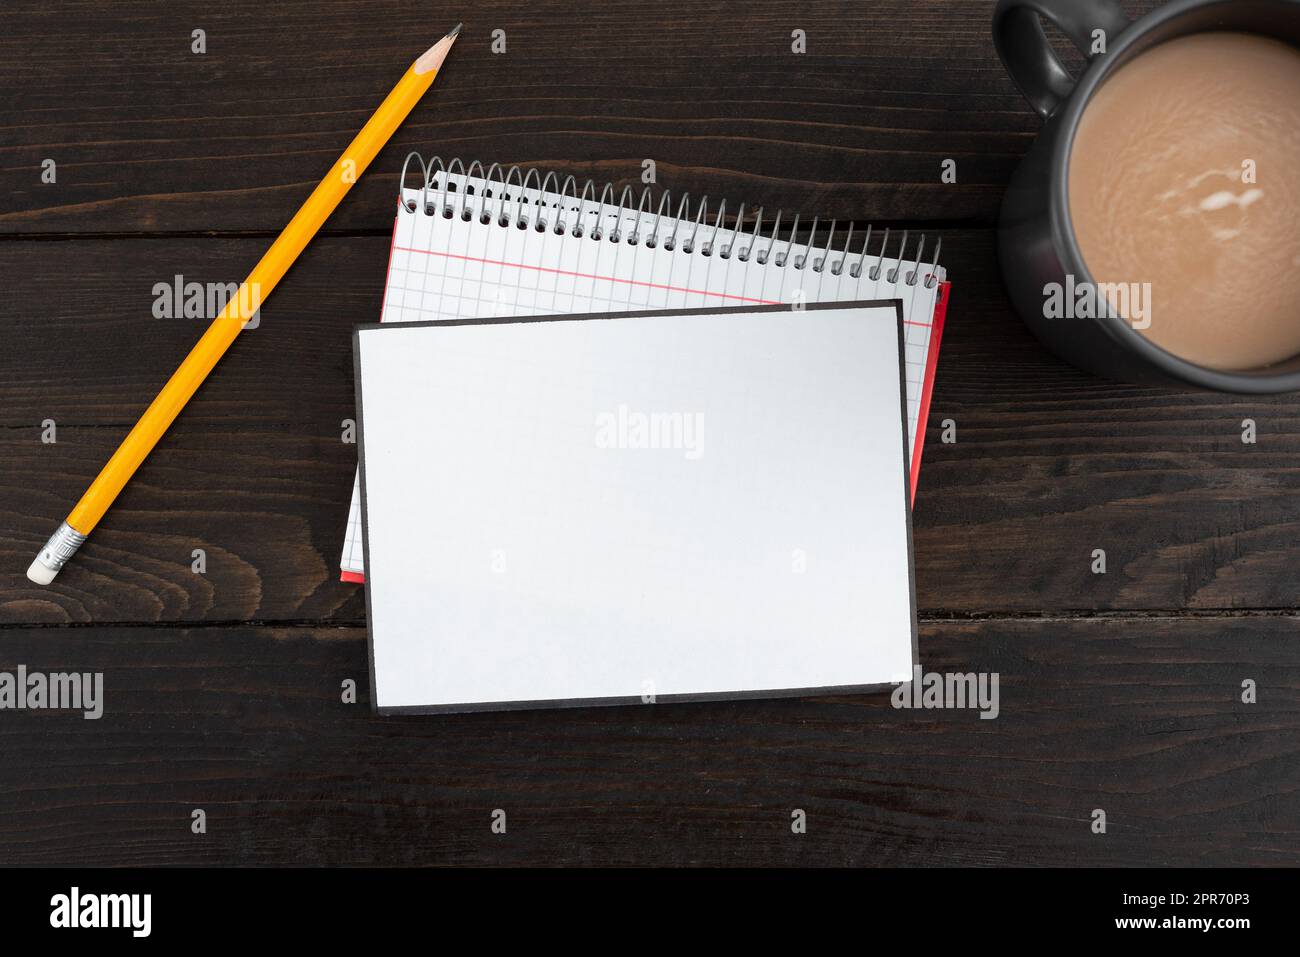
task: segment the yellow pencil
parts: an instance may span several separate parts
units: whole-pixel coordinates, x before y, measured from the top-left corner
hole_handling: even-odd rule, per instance
[[[128,481],[261,304],[432,83],[459,32],[459,24],[414,62],[250,273],[242,285],[174,373],[28,569],[28,577],[37,584],[48,585],[85,540]]]

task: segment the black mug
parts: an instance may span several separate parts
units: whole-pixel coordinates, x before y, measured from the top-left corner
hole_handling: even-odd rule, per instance
[[[993,16],[993,40],[1006,69],[1032,106],[1045,118],[1044,126],[1014,176],[1002,203],[998,242],[1002,273],[1014,305],[1032,331],[1055,354],[1078,367],[1109,378],[1140,383],[1193,385],[1217,390],[1257,394],[1300,390],[1300,355],[1258,371],[1220,371],[1190,363],[1155,345],[1103,302],[1101,319],[1049,319],[1044,311],[1045,286],[1093,281],[1082,258],[1071,221],[1068,198],[1069,160],[1079,122],[1094,94],[1114,71],[1159,43],[1190,34],[1211,31],[1256,33],[1300,46],[1300,0],[1175,0],[1132,22],[1114,0],[999,0]],[[1090,60],[1077,82],[1062,65],[1044,33],[1042,17],[1049,18]],[[1104,31],[1104,53],[1092,54],[1099,31]]]

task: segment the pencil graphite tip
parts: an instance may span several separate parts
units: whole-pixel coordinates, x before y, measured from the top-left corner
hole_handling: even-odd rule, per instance
[[[462,24],[458,23],[455,27],[415,61],[414,70],[416,74],[423,74],[440,69],[461,28]]]

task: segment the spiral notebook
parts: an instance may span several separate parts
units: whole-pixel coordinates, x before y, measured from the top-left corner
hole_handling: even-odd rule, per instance
[[[915,490],[949,287],[939,259],[940,243],[902,231],[859,229],[723,202],[711,207],[707,196],[695,203],[647,188],[637,191],[516,167],[424,159],[412,153],[403,169],[380,322],[433,322],[459,319],[823,303],[894,299],[902,302],[905,337],[905,379],[911,491]],[[358,478],[354,485],[341,562],[342,580],[364,582],[364,546]]]

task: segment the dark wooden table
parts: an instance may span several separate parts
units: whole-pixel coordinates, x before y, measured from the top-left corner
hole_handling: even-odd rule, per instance
[[[1300,862],[1300,641],[1295,540],[1300,533],[1300,400],[1185,393],[1101,382],[1048,357],[1011,312],[997,273],[993,232],[1001,192],[1039,124],[1004,74],[989,41],[990,1],[908,0],[868,3],[590,4],[480,0],[471,7],[391,2],[98,3],[8,3],[0,38],[0,560],[0,669],[104,671],[105,717],[93,722],[69,712],[0,711],[0,864],[1279,864]],[[339,433],[353,409],[350,327],[378,318],[398,169],[415,148],[634,183],[651,157],[663,188],[941,234],[954,287],[914,519],[921,659],[929,671],[998,671],[1002,716],[985,722],[972,711],[898,711],[885,695],[461,716],[376,718],[369,711],[363,593],[336,575],[356,454]],[[460,18],[467,26],[444,75],[270,300],[260,329],[238,342],[70,566],[45,590],[23,577],[30,559],[200,332],[199,320],[153,318],[155,282],[239,280],[415,54]],[[1258,443],[1242,444],[1242,419],[1257,420]],[[957,183],[939,182],[943,159],[957,160]],[[340,701],[346,678],[362,688],[358,704]],[[793,808],[807,811],[807,834],[791,833]],[[807,54],[789,52],[794,29],[807,31]],[[509,815],[505,836],[489,829],[496,808]],[[506,31],[506,53],[489,51],[492,30]],[[193,809],[206,811],[207,833],[191,833]],[[1107,574],[1091,572],[1096,548],[1107,550]],[[207,551],[206,574],[191,571],[194,548]],[[955,421],[957,442],[940,442],[942,420]],[[1091,832],[1095,808],[1106,810],[1107,833]],[[43,160],[56,161],[56,183],[41,183]],[[205,30],[207,53],[191,52],[193,30]],[[1258,703],[1241,702],[1245,680],[1258,684]]]

